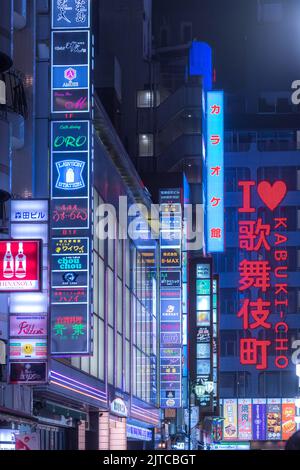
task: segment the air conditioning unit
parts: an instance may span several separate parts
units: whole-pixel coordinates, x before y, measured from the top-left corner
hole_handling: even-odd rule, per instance
[[[6,86],[4,81],[0,80],[0,105],[5,105],[6,103]]]

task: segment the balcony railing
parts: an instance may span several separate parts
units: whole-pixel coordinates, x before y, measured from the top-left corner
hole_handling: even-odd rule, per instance
[[[12,112],[18,114],[22,116],[26,119],[28,114],[28,110],[25,92],[23,82],[24,78],[22,73],[15,70],[10,70],[0,74],[0,79],[5,83],[6,103],[4,104],[0,104],[0,115],[7,116],[7,112]]]

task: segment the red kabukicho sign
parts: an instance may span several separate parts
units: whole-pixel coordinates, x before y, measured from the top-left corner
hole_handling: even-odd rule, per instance
[[[289,365],[288,348],[288,335],[289,327],[287,321],[289,299],[288,298],[288,252],[286,247],[288,240],[287,232],[288,224],[287,218],[275,216],[274,212],[284,200],[287,190],[285,182],[277,181],[271,184],[265,180],[257,184],[253,181],[240,181],[239,186],[242,190],[242,205],[239,209],[239,214],[248,214],[247,218],[239,221],[239,248],[242,253],[242,260],[239,264],[239,291],[245,293],[242,304],[237,316],[243,320],[243,329],[250,332],[250,337],[246,337],[240,340],[240,363],[246,365],[253,365],[259,370],[264,370],[268,368],[269,349],[274,343],[275,349],[275,367],[283,369]],[[271,223],[265,223],[262,218],[258,216],[255,208],[251,204],[251,196],[256,192],[266,208],[266,214]],[[267,339],[259,338],[257,333],[262,330],[268,330]],[[253,289],[251,299],[249,289]]]
[[[12,292],[19,291],[39,291],[41,287],[40,264],[40,240],[0,240],[0,291]]]

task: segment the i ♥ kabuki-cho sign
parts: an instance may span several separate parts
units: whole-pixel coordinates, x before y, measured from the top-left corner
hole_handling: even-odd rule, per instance
[[[287,194],[287,187],[285,181],[276,181],[272,183],[265,181],[258,182],[251,181],[239,181],[239,187],[242,192],[242,203],[238,210],[239,214],[239,290],[241,303],[237,316],[241,319],[245,333],[244,338],[240,339],[240,363],[246,366],[253,366],[260,370],[267,370],[270,356],[278,369],[284,369],[289,365],[290,347],[288,340],[289,323],[288,325],[289,299],[288,293],[289,283],[288,272],[289,268],[287,247],[288,243],[288,218],[286,217],[284,204]]]

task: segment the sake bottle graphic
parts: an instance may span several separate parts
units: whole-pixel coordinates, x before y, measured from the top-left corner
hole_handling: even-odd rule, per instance
[[[16,255],[15,262],[15,276],[20,279],[24,278],[26,275],[26,257],[24,254],[23,247],[23,243],[21,242],[19,242],[18,254]]]
[[[66,173],[66,183],[74,183],[75,179],[75,177],[74,170],[71,168],[69,168]]]
[[[6,244],[6,252],[3,259],[3,277],[7,279],[12,278],[14,275],[14,259],[11,252],[11,244],[12,243],[8,242]]]

